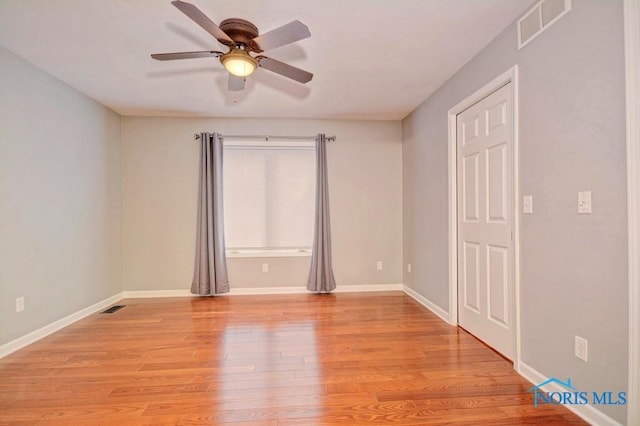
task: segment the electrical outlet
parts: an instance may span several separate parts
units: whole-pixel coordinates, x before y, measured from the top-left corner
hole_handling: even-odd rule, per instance
[[[581,359],[586,362],[588,361],[588,341],[581,337],[575,335],[574,353],[577,358]]]
[[[267,263],[263,263],[262,266],[262,272],[269,272],[269,264]]]
[[[407,272],[410,273],[412,272],[412,266],[409,262],[409,264],[407,264]]]
[[[376,267],[377,265],[377,270],[381,270],[383,269],[383,265],[382,261],[377,261]]]
[[[592,208],[591,191],[584,191],[582,192],[578,192],[578,214],[592,214]]]
[[[24,297],[18,297],[16,300],[16,312],[22,312],[24,309]]]

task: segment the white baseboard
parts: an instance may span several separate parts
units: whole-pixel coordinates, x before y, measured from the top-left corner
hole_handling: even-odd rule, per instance
[[[225,294],[230,296],[237,295],[250,295],[273,294],[314,294],[303,287],[299,287],[275,287],[253,288],[232,288],[230,292]],[[402,284],[373,284],[371,285],[338,285],[332,293],[372,292],[389,291],[402,291]]]
[[[399,283],[395,284],[391,284],[361,285],[349,285],[339,286],[333,291],[336,293],[364,292],[396,291],[403,291],[403,284]]]
[[[175,290],[152,290],[130,291],[123,291],[123,298],[127,299],[132,298],[132,299],[139,298],[153,298],[176,297],[190,297],[195,296],[187,289],[179,289]]]
[[[416,292],[416,291],[405,285],[403,287],[403,291],[425,307],[443,320],[447,323],[452,325],[449,319],[449,313],[423,296]]]
[[[257,288],[231,288],[229,293],[222,294],[221,296],[251,295],[264,295],[287,294],[300,294],[307,293],[306,288],[302,287],[266,287],[262,288],[261,287]]]
[[[123,293],[119,293],[74,313],[16,339],[0,346],[0,359],[20,349],[45,337],[77,321],[103,309],[115,303],[123,298]]]
[[[622,424],[613,419],[591,405],[587,404],[588,405],[563,405],[568,409],[592,425],[599,426],[622,426]],[[541,373],[536,370],[525,363],[521,361],[519,364],[519,368],[518,373],[533,384],[542,383],[549,379]],[[540,388],[545,392],[564,392],[567,390],[555,383],[551,383]],[[564,380],[565,378],[558,378]]]
[[[305,287],[299,286],[293,287],[270,287],[248,288],[231,288],[229,293],[222,294],[219,296],[254,295],[283,294],[311,294]],[[124,298],[143,298],[166,297],[197,297],[187,289],[182,290],[162,290],[140,291],[126,291],[122,294]],[[337,293],[364,292],[395,291],[403,291],[403,284],[373,284],[371,285],[349,285],[339,286],[332,292]]]

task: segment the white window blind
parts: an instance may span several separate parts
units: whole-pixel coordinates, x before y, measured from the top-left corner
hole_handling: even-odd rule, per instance
[[[224,211],[226,248],[231,251],[256,250],[292,250],[309,249],[312,243],[315,201],[315,144],[306,142],[256,142],[224,141]]]

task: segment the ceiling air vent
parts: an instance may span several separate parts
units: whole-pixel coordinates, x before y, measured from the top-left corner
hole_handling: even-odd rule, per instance
[[[518,31],[518,48],[521,49],[550,26],[571,9],[571,0],[543,0],[538,3],[521,18],[518,21],[517,27]]]

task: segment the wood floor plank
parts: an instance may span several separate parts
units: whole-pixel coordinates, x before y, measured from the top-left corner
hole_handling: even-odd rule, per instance
[[[113,314],[94,314],[0,360],[0,425],[172,426],[179,425],[228,425],[245,426],[398,424],[403,425],[439,425],[586,424],[564,407],[555,405],[533,408],[532,395],[527,392],[532,385],[515,373],[511,364],[463,330],[448,325],[400,291],[361,294],[248,296],[195,298],[127,299],[117,302],[127,306]]]

